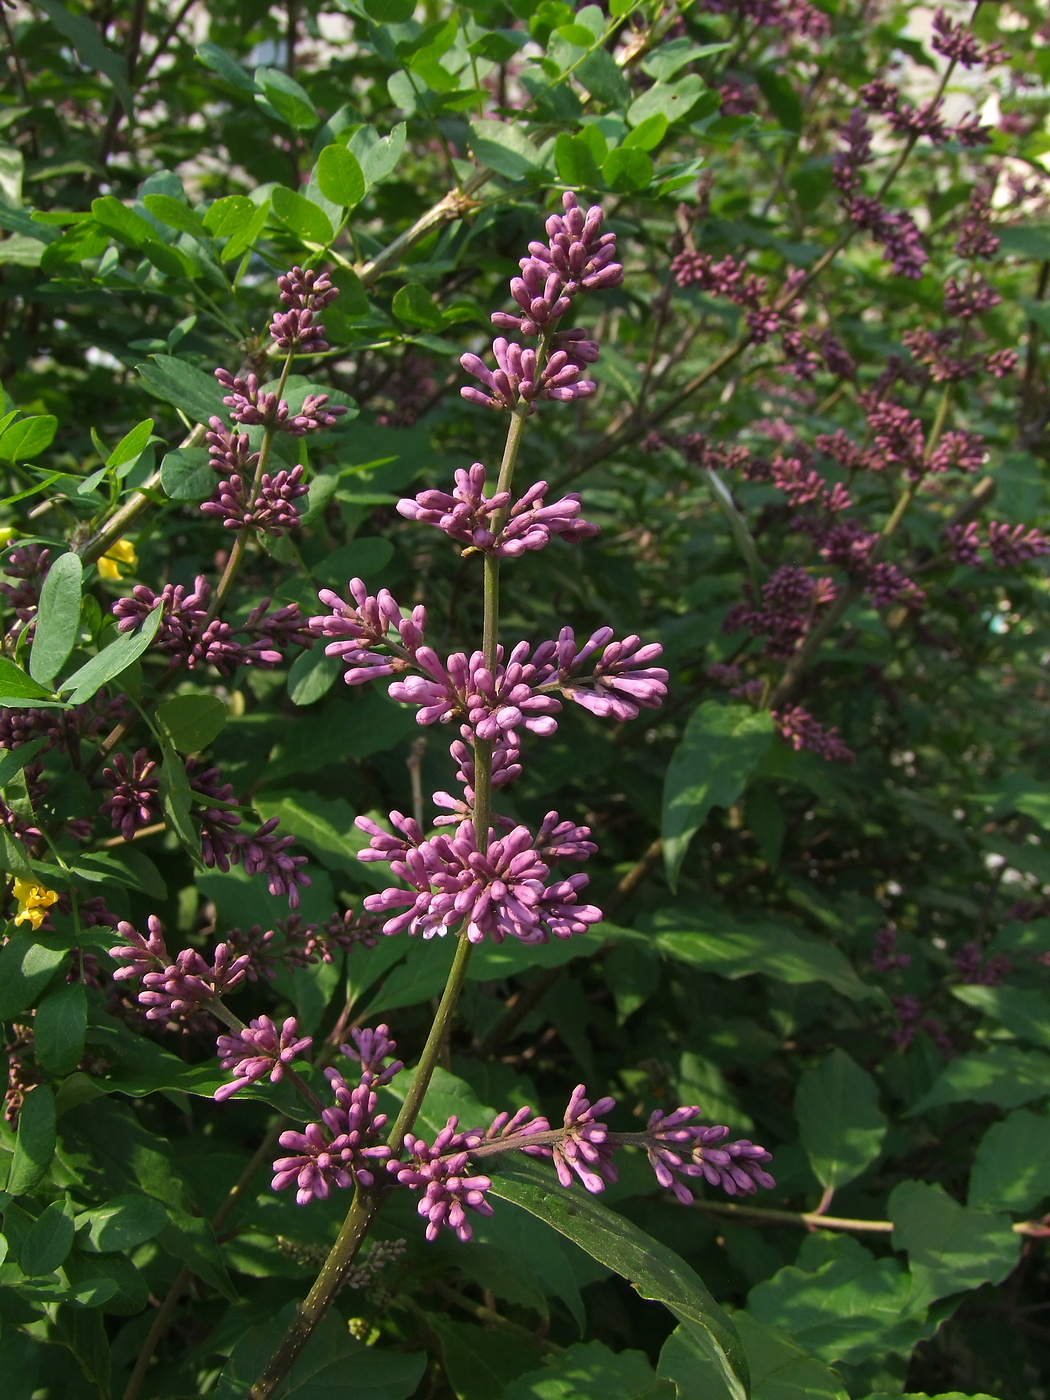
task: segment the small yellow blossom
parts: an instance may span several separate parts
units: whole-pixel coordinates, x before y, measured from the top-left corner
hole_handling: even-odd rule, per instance
[[[46,910],[58,900],[58,893],[29,880],[15,878],[13,892],[18,904],[18,911],[14,919],[15,924],[30,923],[34,930],[39,929],[46,916]]]
[[[99,574],[102,578],[115,579],[120,577],[119,564],[127,565],[132,570],[137,566],[138,560],[134,547],[131,542],[125,539],[120,539],[113,544],[104,556],[98,560],[98,568]]]

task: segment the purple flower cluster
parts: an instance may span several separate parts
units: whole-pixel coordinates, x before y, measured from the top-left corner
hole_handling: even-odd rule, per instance
[[[550,505],[543,504],[548,485],[544,480],[534,483],[519,500],[511,504],[511,493],[504,491],[485,496],[486,467],[476,462],[469,470],[458,469],[455,474],[455,490],[451,493],[432,489],[421,492],[413,499],[400,499],[397,509],[405,518],[432,525],[470,549],[510,558],[518,557],[525,552],[544,548],[554,536],[571,543],[598,534],[598,526],[579,518],[581,506],[579,495],[573,493]]]
[[[193,759],[187,761],[187,778],[190,789],[202,800],[194,803],[191,812],[201,823],[202,857],[205,865],[217,867],[224,872],[240,862],[246,874],[262,874],[267,878],[270,894],[287,895],[291,908],[297,908],[300,901],[300,888],[311,885],[311,880],[301,869],[308,858],[288,854],[288,848],[294,844],[294,835],[276,835],[279,818],[270,818],[252,833],[240,831],[241,817],[232,807],[240,804],[233,802],[233,786],[222,782],[218,768],[214,767],[199,772]]]
[[[376,917],[347,910],[344,914],[335,913],[324,924],[305,923],[296,913],[276,923],[273,929],[264,930],[260,924],[243,931],[238,926],[226,933],[227,942],[239,953],[246,953],[251,960],[248,972],[249,980],[256,981],[261,975],[272,980],[281,966],[292,969],[332,962],[338,951],[348,952],[359,945],[368,948],[376,946],[382,921]]]
[[[294,266],[288,273],[278,278],[280,300],[287,309],[274,314],[269,330],[276,346],[284,350],[294,350],[302,354],[319,353],[328,349],[323,325],[314,322],[314,315],[324,310],[339,294],[328,275]]]
[[[852,762],[856,757],[841,738],[836,727],[825,727],[801,706],[792,704],[779,711],[771,712],[782,736],[797,751],[808,749],[828,761]]]
[[[297,1204],[306,1204],[315,1199],[327,1199],[333,1186],[344,1189],[356,1184],[368,1188],[376,1183],[376,1170],[390,1155],[390,1148],[375,1141],[387,1121],[386,1115],[377,1112],[377,1094],[363,1081],[352,1088],[334,1068],[324,1071],[336,1103],[322,1112],[321,1121],[308,1124],[304,1131],[288,1130],[280,1135],[278,1142],[292,1154],[274,1161],[272,1187],[278,1191],[295,1184]]]
[[[749,28],[760,29],[779,28],[787,39],[799,36],[812,40],[827,37],[831,31],[831,21],[828,15],[807,0],[704,0],[700,9],[713,13],[731,15],[739,23],[745,23]]]
[[[746,1139],[726,1143],[729,1131],[726,1126],[705,1126],[692,1121],[700,1116],[701,1110],[694,1106],[684,1106],[668,1114],[656,1109],[650,1116],[647,1127],[648,1142],[646,1148],[649,1161],[660,1185],[673,1191],[680,1203],[691,1204],[694,1194],[681,1178],[695,1180],[700,1178],[734,1196],[753,1194],[759,1186],[768,1189],[775,1187],[775,1180],[764,1168],[773,1158],[768,1151]]]
[[[271,1018],[264,1015],[255,1019],[235,1035],[219,1035],[216,1047],[223,1068],[233,1072],[233,1080],[214,1091],[216,1101],[224,1101],[242,1088],[267,1075],[272,1083],[279,1082],[294,1059],[310,1047],[312,1040],[309,1036],[299,1037],[296,1018],[287,1018],[279,1028]]]
[[[145,1010],[146,1018],[171,1026],[208,1010],[208,1005],[245,980],[249,961],[246,955],[236,955],[228,943],[216,945],[210,965],[195,949],[184,949],[172,960],[166,948],[162,925],[152,914],[147,921],[148,937],[143,937],[129,922],[121,921],[116,930],[127,942],[110,949],[110,956],[125,965],[112,974],[115,981],[137,978],[142,983],[136,999]]]
[[[346,667],[344,678],[349,685],[397,674],[388,691],[393,699],[419,706],[419,724],[465,720],[480,739],[491,740],[506,736],[516,746],[518,725],[542,736],[554,733],[561,704],[554,691],[601,717],[625,720],[636,717],[641,708],[657,708],[666,692],[667,671],[651,665],[661,654],[660,644],[643,644],[636,635],[615,643],[612,628],[600,628],[580,647],[571,628],[563,628],[558,638],[533,648],[521,641],[506,657],[499,647],[495,671],[488,669],[483,653],[454,653],[443,664],[435,651],[423,642],[426,612],[420,605],[407,617],[386,589],[373,598],[362,580],[351,579],[346,600],[326,589],[318,595],[333,611],[309,620],[313,634],[334,639],[326,647],[326,654],[341,656]]]
[[[814,578],[800,568],[786,565],[778,569],[763,586],[761,602],[757,607],[743,602],[730,609],[723,622],[724,631],[731,632],[746,627],[753,637],[765,638],[765,653],[774,659],[785,659],[794,653],[805,637],[821,608],[834,600],[836,592],[832,579],[826,577]]]
[[[266,534],[278,535],[298,526],[301,517],[293,502],[307,493],[309,489],[304,480],[304,468],[298,464],[289,471],[282,469],[275,474],[263,473],[254,492],[250,481],[244,476],[236,474],[220,483],[213,497],[201,505],[201,511],[221,519],[225,528],[235,530],[252,527]]]
[[[149,760],[146,748],[140,748],[130,761],[123,753],[114,755],[112,767],[103,769],[102,781],[112,789],[112,796],[103,803],[99,810],[101,815],[109,815],[114,830],[119,830],[125,841],[132,840],[137,830],[157,820],[159,813],[159,779],[156,762]]]
[[[17,631],[34,618],[39,600],[40,590],[50,567],[50,551],[45,547],[31,544],[10,548],[3,562],[3,579],[0,583],[0,590],[14,613],[16,624],[12,630]],[[19,580],[12,584],[11,579]]]
[[[486,853],[479,852],[472,821],[459,821],[454,835],[439,834],[426,840],[417,822],[394,811],[389,817],[399,836],[384,831],[368,818],[358,817],[355,824],[370,835],[369,845],[358,854],[363,861],[385,861],[409,889],[394,887],[364,898],[364,907],[371,913],[389,915],[383,925],[383,934],[421,934],[426,938],[444,934],[465,922],[466,935],[472,943],[488,938],[500,944],[510,935],[525,943],[546,943],[551,935],[564,939],[583,932],[602,917],[598,908],[577,902],[589,879],[582,873],[548,884],[551,874],[548,861],[585,859],[596,849],[587,839],[590,830],[559,821],[557,813],[549,813],[536,838],[525,826],[514,827],[505,835],[491,834]]]
[[[286,400],[279,400],[275,391],[263,391],[255,374],[250,373],[244,378],[236,377],[221,368],[214,371],[215,377],[226,392],[223,401],[230,410],[231,421],[242,426],[262,426],[298,437],[330,427],[347,411],[345,407],[328,403],[328,395],[307,394],[300,410],[293,414]]]
[[[510,281],[511,296],[519,308],[518,314],[492,313],[494,325],[528,339],[541,338],[537,350],[495,337],[492,347],[497,369],[491,372],[477,354],[465,353],[459,363],[484,386],[484,391],[471,386],[461,388],[461,395],[469,401],[500,410],[514,410],[520,402],[532,405],[539,399],[570,401],[591,396],[597,387],[593,381],[579,378],[599,357],[598,345],[578,329],[560,331],[556,328],[579,292],[614,287],[623,281],[623,268],[616,260],[616,235],[602,232],[603,212],[599,206],[580,209],[575,195],[568,191],[563,197],[564,214],[551,214],[546,221],[547,243],[530,241],[528,255],[520,260],[521,274]]]
[[[910,955],[897,951],[898,937],[897,930],[889,925],[878,930],[876,934],[871,960],[874,969],[882,973],[903,969],[909,966],[912,960]]]
[[[494,1213],[484,1194],[491,1186],[491,1179],[482,1175],[466,1175],[471,1138],[457,1131],[458,1119],[453,1115],[431,1144],[409,1133],[404,1142],[409,1155],[408,1161],[388,1161],[387,1168],[398,1184],[423,1193],[417,1205],[418,1213],[427,1220],[426,1238],[431,1241],[436,1239],[442,1227],[450,1229],[464,1242],[471,1240],[472,1228],[465,1212],[467,1208],[484,1217]]]
[[[242,665],[271,669],[284,663],[286,651],[291,644],[310,645],[312,638],[301,617],[297,604],[288,604],[269,612],[270,599],[263,599],[241,624],[232,625],[218,618],[209,620],[207,612],[212,589],[203,575],[198,575],[191,592],[183,585],[166,584],[159,594],[143,584],[134,586],[131,596],[119,599],[111,606],[121,631],[135,630],[160,602],[164,608],[154,646],[170,658],[171,667],[186,665],[190,670],[207,663],[227,677]]]
[[[954,963],[963,984],[994,986],[998,985],[1012,972],[1012,962],[1007,954],[997,954],[985,959],[984,953],[978,941],[968,941],[953,958]]]
[[[976,522],[951,526],[944,532],[951,556],[957,563],[978,568],[984,563],[980,550],[985,549],[991,557],[991,561],[996,568],[1008,569],[1050,553],[1050,537],[1035,527],[1026,528],[1023,524],[1012,526],[1008,523],[991,521],[988,526],[987,541],[982,541],[979,527]]]

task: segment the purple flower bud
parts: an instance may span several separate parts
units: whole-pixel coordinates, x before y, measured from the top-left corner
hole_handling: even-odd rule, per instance
[[[472,1228],[465,1212],[468,1208],[483,1216],[492,1215],[492,1208],[483,1194],[491,1188],[491,1180],[484,1175],[469,1176],[463,1174],[468,1162],[468,1151],[458,1150],[467,1144],[468,1138],[456,1132],[458,1120],[453,1115],[431,1145],[409,1133],[404,1140],[409,1157],[408,1161],[388,1161],[387,1167],[399,1184],[423,1193],[417,1208],[420,1215],[427,1220],[426,1238],[432,1242],[443,1228],[451,1229],[464,1243],[472,1238]]]
[[[313,1043],[310,1036],[299,1037],[296,1018],[287,1018],[279,1029],[271,1019],[265,1015],[251,1021],[242,1031],[233,1035],[220,1035],[217,1040],[217,1051],[224,1069],[232,1070],[235,1076],[231,1083],[222,1086],[213,1093],[216,1101],[223,1101],[247,1085],[267,1075],[273,1083],[279,1082],[287,1066]]]
[[[114,831],[118,829],[126,842],[132,840],[137,830],[156,820],[159,812],[159,780],[156,774],[156,763],[148,759],[147,750],[143,748],[136,752],[131,762],[122,754],[114,754],[112,767],[103,769],[102,779],[113,791],[113,795],[100,806],[100,814],[110,816]]]

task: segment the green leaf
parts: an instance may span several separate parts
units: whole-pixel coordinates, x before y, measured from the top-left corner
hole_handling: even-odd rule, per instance
[[[443,317],[426,288],[418,282],[412,282],[399,289],[393,298],[392,309],[395,316],[407,325],[428,329],[439,329],[443,324]]]
[[[158,193],[143,196],[143,203],[151,215],[169,227],[188,234],[202,241],[208,236],[202,217],[185,202],[175,197]]]
[[[35,756],[49,741],[48,736],[42,735],[18,746],[15,750],[0,751],[0,790],[13,779]]]
[[[0,694],[9,701],[46,699],[52,695],[52,691],[36,682],[12,661],[5,657],[0,657]]]
[[[262,97],[257,96],[256,101],[262,105],[270,107],[278,119],[298,131],[310,130],[317,125],[319,118],[315,106],[302,86],[280,69],[261,67],[255,70],[254,79]]]
[[[529,1338],[494,1329],[488,1330],[453,1320],[445,1314],[435,1312],[428,1315],[428,1325],[440,1339],[445,1375],[458,1400],[491,1400],[496,1395],[506,1400],[508,1384],[537,1365],[541,1359],[540,1347]],[[487,1247],[474,1245],[472,1255],[479,1247],[483,1252]]]
[[[210,464],[209,454],[205,448],[179,448],[166,454],[161,463],[161,487],[171,500],[200,502],[211,496],[216,486],[218,479]]]
[[[314,703],[328,692],[343,670],[342,660],[337,656],[327,656],[322,647],[316,646],[310,650],[302,652],[293,663],[289,671],[287,686],[289,696],[297,706],[304,707]]]
[[[369,16],[380,23],[397,24],[404,23],[411,19],[415,9],[415,0],[364,0],[364,7]]]
[[[149,419],[141,422],[121,439],[106,461],[106,466],[111,468],[119,466],[136,458],[146,447],[153,433],[154,419]]]
[[[61,684],[61,692],[71,691],[70,704],[79,705],[90,699],[103,686],[118,676],[145,652],[155,637],[164,611],[163,605],[158,603],[137,631],[122,634]]]
[[[57,418],[52,415],[35,415],[17,421],[9,426],[0,436],[0,460],[11,462],[18,460],[29,460],[38,455],[51,445],[57,430]]]
[[[81,1213],[74,1222],[80,1248],[95,1253],[126,1252],[137,1245],[155,1237],[167,1224],[168,1214],[164,1205],[153,1197],[136,1193],[128,1193],[113,1197],[104,1206]]]
[[[208,209],[203,218],[204,228],[215,238],[228,237],[241,231],[250,224],[257,211],[257,207],[247,196],[231,195],[219,199]]]
[[[616,192],[623,193],[638,192],[648,187],[652,180],[654,172],[652,160],[644,151],[635,147],[620,147],[609,152],[602,165],[602,176],[607,185]]]
[[[200,62],[223,78],[231,85],[244,92],[254,95],[257,91],[255,83],[248,72],[222,49],[208,41],[197,46],[196,57]]]
[[[355,131],[348,144],[348,150],[358,160],[365,182],[370,186],[378,183],[393,172],[404,150],[408,128],[403,122],[395,125],[386,137],[380,137],[374,127],[366,125]]]
[[[779,925],[765,923],[741,924],[727,915],[722,917],[671,908],[656,911],[651,920],[659,948],[672,957],[733,980],[756,973],[790,984],[824,982],[852,1000],[860,1000],[876,994],[862,983],[846,957],[827,941],[805,937]]]
[[[635,99],[627,111],[627,120],[630,126],[637,127],[656,113],[663,115],[669,124],[686,117],[706,90],[705,85],[698,75],[688,75],[677,82],[671,83],[659,82]]]
[[[62,1201],[55,1201],[41,1213],[23,1239],[19,1249],[19,1263],[24,1273],[30,1277],[39,1277],[53,1273],[65,1262],[73,1243],[74,1233],[73,1220],[66,1212]]]
[[[663,1303],[676,1315],[712,1359],[733,1400],[748,1400],[748,1366],[733,1324],[711,1296],[701,1279],[671,1250],[582,1191],[565,1191],[552,1183],[550,1172],[531,1163],[519,1162],[493,1175],[492,1195],[521,1207],[558,1230],[595,1258],[627,1279],[642,1297]]]
[[[626,135],[622,147],[629,148],[637,147],[644,151],[650,151],[660,144],[667,132],[669,125],[668,118],[662,113],[658,112],[647,118]]]
[[[967,1200],[970,1207],[1023,1214],[1034,1211],[1050,1193],[1050,1118],[1021,1109],[1009,1114],[1005,1120],[994,1124],[987,1130],[978,1147],[971,1172]]]
[[[230,1301],[236,1301],[237,1293],[230,1279],[218,1244],[211,1226],[206,1220],[169,1206],[167,1222],[157,1235],[158,1242],[164,1250],[189,1266],[195,1275],[216,1289]]]
[[[313,569],[315,579],[323,585],[336,589],[343,589],[352,577],[361,577],[367,579],[386,566],[393,557],[393,545],[387,538],[377,536],[356,539],[332,553]]]
[[[108,195],[92,200],[92,214],[96,223],[119,242],[133,249],[141,249],[155,237],[155,229],[150,223],[114,196]]]
[[[105,45],[95,24],[86,17],[72,14],[57,0],[40,0],[40,6],[56,29],[73,44],[79,56],[88,68],[102,73],[109,79],[126,114],[130,117],[133,113],[133,100],[128,80],[127,69],[124,59]]]
[[[290,832],[330,868],[361,876],[362,865],[356,854],[368,844],[368,837],[354,825],[355,811],[344,798],[324,798],[312,793],[290,792],[259,795],[253,804],[264,821],[275,816],[279,818],[282,830]]]
[[[697,45],[685,37],[663,42],[646,57],[641,64],[642,71],[648,76],[660,81],[666,81],[688,63],[732,49],[731,43],[717,43]]]
[[[26,1094],[20,1113],[15,1149],[5,1189],[14,1197],[31,1192],[46,1175],[55,1152],[56,1134],[55,1101],[53,1091],[45,1085],[37,1085]]]
[[[169,744],[166,735],[162,735],[163,755],[160,774],[160,791],[162,807],[166,822],[174,832],[186,852],[199,864],[200,844],[189,813],[193,802],[193,792],[189,786],[184,763]]]
[[[16,930],[0,951],[0,1020],[10,1020],[31,1006],[42,990],[48,985],[58,968],[67,962],[68,954],[67,950],[48,947],[26,931]]]
[[[783,1268],[750,1291],[747,1309],[759,1323],[778,1327],[824,1362],[855,1365],[890,1352],[908,1354],[915,1345],[935,1332],[940,1319],[911,1308],[912,1279],[896,1258],[877,1258],[853,1237],[810,1236],[799,1253],[798,1265]]]
[[[773,114],[784,129],[797,134],[801,129],[803,112],[801,102],[789,78],[782,72],[772,68],[759,68],[755,74],[758,85]]]
[[[545,1366],[519,1377],[503,1390],[501,1400],[673,1400],[674,1392],[670,1384],[660,1382],[643,1352],[632,1350],[613,1352],[600,1341],[576,1343],[567,1350],[547,1358]]]
[[[205,694],[185,694],[165,701],[157,710],[157,718],[164,727],[175,749],[185,754],[194,754],[208,747],[221,732],[228,719],[227,706],[218,696]]]
[[[747,1313],[738,1312],[734,1316],[751,1372],[751,1400],[847,1400],[848,1393],[837,1376],[776,1327],[759,1326]],[[660,1355],[657,1374],[674,1382],[679,1400],[727,1400],[729,1392],[709,1359],[688,1330],[680,1326],[667,1338]]]
[[[136,373],[140,376],[149,392],[180,409],[192,421],[206,425],[212,416],[225,417],[226,410],[223,401],[223,391],[213,377],[182,360],[166,355],[155,355],[147,362],[136,366]]]
[[[943,1105],[969,1101],[994,1104],[1004,1110],[1050,1096],[1050,1056],[1036,1050],[1027,1051],[1013,1045],[992,1044],[985,1050],[967,1052],[952,1060],[943,1070],[928,1092],[908,1110],[909,1117]]]
[[[936,1299],[978,1287],[984,1283],[1000,1283],[1017,1264],[1021,1241],[1007,1216],[990,1214],[961,1206],[939,1186],[917,1181],[904,1181],[897,1186],[889,1197],[889,1213],[894,1225],[893,1248],[907,1251],[914,1285],[909,1307],[913,1312],[926,1307]]]
[[[583,138],[562,131],[557,137],[555,143],[555,162],[559,177],[565,183],[577,189],[600,187],[602,177],[589,145]]]
[[[272,192],[272,206],[274,214],[304,241],[326,246],[333,240],[334,233],[330,220],[322,209],[304,196],[282,186],[276,186]]]
[[[33,1025],[37,1058],[42,1066],[54,1075],[65,1075],[74,1070],[83,1056],[87,1019],[87,995],[83,982],[77,981],[62,986],[45,996],[36,1009]]]
[[[31,677],[42,685],[50,685],[68,658],[76,642],[80,628],[82,581],[83,568],[79,556],[71,552],[59,557],[51,567],[42,587],[34,637],[30,654],[29,669]]]
[[[704,702],[693,712],[665,776],[662,826],[667,874],[671,888],[676,890],[679,872],[691,839],[713,806],[731,806],[741,796],[747,781],[769,749],[774,725],[769,712],[756,712],[746,705],[727,705],[711,700]]]
[[[1003,1025],[1018,1038],[1043,1047],[1050,1047],[1050,997],[1040,990],[1007,986],[959,985],[951,988],[952,994],[964,1003]]]
[[[346,209],[353,209],[363,199],[366,189],[365,178],[358,160],[345,146],[337,143],[324,147],[317,158],[316,177],[318,187],[325,198]]]
[[[630,100],[630,88],[621,68],[611,54],[600,45],[591,50],[575,69],[575,76],[588,92],[600,102],[615,108],[624,108]],[[588,47],[594,41],[589,37],[587,43]]]
[[[473,120],[469,126],[471,147],[478,161],[489,168],[513,180],[518,180],[541,168],[542,162],[539,150],[522,129],[513,123],[506,123],[493,119]]]
[[[795,1113],[800,1127],[801,1141],[817,1178],[825,1188],[835,1190],[858,1177],[879,1156],[888,1121],[878,1106],[878,1090],[874,1080],[843,1050],[836,1048],[816,1067],[805,1072],[799,1080],[795,1102]]]

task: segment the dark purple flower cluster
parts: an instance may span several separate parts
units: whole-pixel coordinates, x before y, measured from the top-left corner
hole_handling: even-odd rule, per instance
[[[926,1014],[919,998],[910,994],[890,997],[898,1025],[890,1032],[890,1041],[901,1050],[908,1049],[918,1031],[925,1031],[945,1056],[951,1057],[954,1053],[954,1045],[950,1037],[935,1017]]]
[[[979,942],[969,940],[953,958],[954,963],[963,984],[994,986],[998,985],[1012,972],[1012,962],[1007,954],[999,954],[986,958]]]
[[[100,814],[111,818],[113,830],[119,830],[125,841],[131,841],[138,830],[157,820],[159,813],[159,777],[156,763],[149,759],[146,748],[139,748],[130,761],[124,754],[113,755],[113,766],[103,769],[102,781],[112,789],[112,795],[99,807]]]
[[[216,1101],[223,1101],[248,1085],[266,1076],[275,1084],[281,1080],[287,1067],[313,1044],[310,1036],[299,1037],[296,1018],[287,1018],[279,1028],[270,1017],[263,1015],[253,1020],[236,1034],[220,1034],[215,1046],[223,1068],[233,1072],[234,1078],[214,1092]]]
[[[871,133],[863,113],[857,108],[851,114],[841,132],[842,145],[832,160],[833,179],[846,213],[856,227],[868,232],[883,245],[885,260],[890,262],[897,275],[912,278],[920,277],[928,256],[922,246],[918,228],[909,213],[888,211],[877,199],[865,194],[861,170],[872,158]]]
[[[749,28],[761,29],[778,28],[787,38],[799,36],[809,39],[822,39],[831,33],[831,21],[828,15],[807,0],[703,0],[701,8],[712,13],[731,15],[737,23],[744,23]]]
[[[240,665],[271,669],[285,662],[284,653],[290,644],[310,645],[312,639],[296,604],[288,604],[269,612],[270,599],[263,599],[241,624],[232,625],[218,618],[208,619],[211,587],[202,574],[197,576],[192,592],[183,585],[166,584],[159,594],[143,584],[135,586],[130,597],[119,599],[111,606],[121,631],[135,630],[160,602],[164,607],[154,647],[169,657],[172,668],[185,664],[191,670],[207,662],[228,677]]]
[[[543,503],[549,485],[544,481],[535,482],[513,505],[510,492],[496,492],[490,496],[485,495],[486,467],[476,462],[469,470],[458,469],[455,474],[455,490],[451,493],[432,489],[421,492],[413,499],[403,499],[398,502],[397,511],[406,518],[435,526],[467,548],[510,558],[545,547],[553,536],[572,543],[598,534],[598,526],[579,518],[580,497],[575,492],[548,506]]]
[[[762,587],[762,597],[759,605],[743,602],[730,609],[723,622],[724,631],[731,632],[747,627],[753,637],[765,638],[765,652],[772,658],[785,659],[794,653],[805,638],[821,608],[834,600],[836,592],[832,579],[825,577],[813,578],[802,569],[786,564],[778,569]]]
[[[280,819],[271,817],[252,833],[240,831],[241,817],[235,807],[245,805],[234,800],[232,785],[222,782],[218,768],[213,767],[198,773],[195,761],[191,759],[185,765],[189,787],[198,797],[190,811],[201,824],[202,858],[206,866],[214,866],[225,872],[239,862],[247,874],[261,874],[266,877],[271,895],[287,895],[291,908],[297,908],[300,901],[300,888],[311,885],[311,879],[301,870],[308,858],[288,854],[288,848],[294,844],[294,835],[275,835]]]
[[[15,621],[14,626],[8,625],[8,630],[16,633],[35,617],[41,588],[50,566],[50,549],[34,544],[10,548],[3,562],[3,577],[0,581],[0,590],[14,614]]]
[[[486,392],[469,385],[460,390],[464,399],[500,410],[513,410],[521,401],[532,405],[539,399],[570,401],[593,395],[597,386],[593,381],[579,378],[599,356],[598,345],[578,329],[558,331],[557,327],[579,292],[614,287],[623,281],[623,268],[616,260],[616,235],[602,232],[603,212],[598,205],[582,211],[573,193],[563,195],[564,214],[551,214],[546,221],[547,243],[530,242],[528,255],[520,260],[521,274],[510,281],[511,296],[519,308],[519,314],[493,313],[491,320],[498,327],[541,342],[536,350],[496,337],[492,346],[497,368],[491,372],[477,354],[465,353],[459,363],[485,386]]]
[[[464,923],[466,935],[472,943],[488,938],[500,944],[510,935],[525,943],[547,943],[550,937],[568,938],[600,920],[601,910],[577,901],[588,880],[582,873],[550,884],[549,860],[584,860],[597,849],[587,840],[589,829],[560,822],[557,813],[549,813],[536,838],[525,826],[514,827],[505,835],[491,834],[486,853],[479,852],[472,821],[459,821],[454,835],[438,834],[426,840],[417,822],[394,811],[389,818],[399,835],[389,834],[365,817],[358,817],[355,824],[370,835],[370,845],[358,854],[361,860],[387,862],[410,889],[393,887],[364,899],[364,907],[373,914],[387,914],[383,934],[420,933],[426,938],[444,934]]]
[[[825,727],[801,706],[792,704],[779,711],[771,712],[782,736],[796,751],[808,749],[826,760],[850,762],[854,761],[855,755],[842,740],[836,727]]]
[[[897,947],[899,934],[893,926],[885,926],[877,931],[871,959],[872,965],[876,971],[884,973],[903,969],[909,966],[912,960],[910,955],[898,951]]]
[[[237,953],[247,953],[251,960],[248,972],[249,980],[256,981],[261,975],[272,980],[281,966],[292,969],[332,962],[338,952],[349,952],[358,945],[369,949],[377,945],[382,920],[370,915],[347,910],[344,914],[335,913],[321,925],[303,922],[301,916],[294,914],[287,919],[278,921],[273,929],[264,930],[260,924],[243,931],[238,926],[228,931],[227,940]]]
[[[1003,47],[997,44],[982,46],[970,29],[952,20],[943,7],[937,7],[932,22],[933,36],[930,44],[936,51],[964,67],[989,66],[1002,62],[1006,56]]]
[[[978,524],[973,522],[951,526],[944,532],[950,555],[957,563],[973,567],[981,567],[984,561],[979,550],[986,549],[995,568],[1008,569],[1050,553],[1050,536],[1035,527],[1026,528],[1023,524],[1012,526],[1008,523],[991,521],[988,526],[987,541],[982,541]]]

